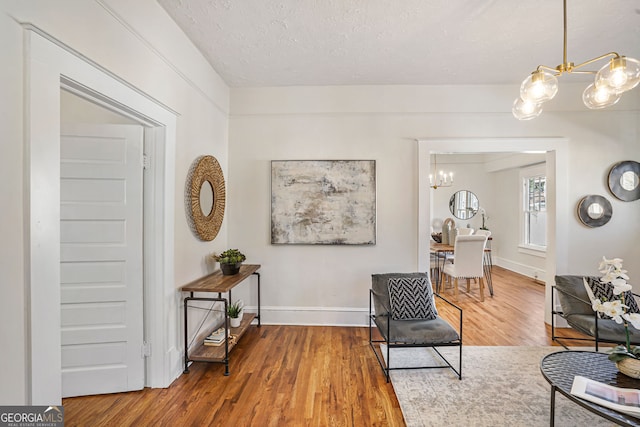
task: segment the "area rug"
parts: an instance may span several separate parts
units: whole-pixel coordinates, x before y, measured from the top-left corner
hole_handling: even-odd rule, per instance
[[[559,347],[497,347],[463,346],[462,381],[449,369],[396,370],[391,372],[391,380],[407,425],[411,427],[424,426],[528,426],[550,426],[550,386],[540,373],[540,361],[544,355],[563,349]],[[610,426],[614,424],[590,412],[556,392],[556,406],[555,425],[559,427],[592,426]],[[441,359],[432,350],[423,348],[391,349],[391,366],[415,366],[442,363]],[[458,348],[445,348],[441,352],[458,363]]]

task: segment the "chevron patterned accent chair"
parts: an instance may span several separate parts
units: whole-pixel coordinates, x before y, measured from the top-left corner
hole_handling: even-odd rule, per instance
[[[391,369],[450,368],[461,380],[462,352],[462,310],[438,294],[434,294],[428,273],[385,273],[387,274],[372,274],[372,287],[370,291],[369,318],[369,342],[388,382]],[[433,355],[443,362],[432,366],[394,366],[391,359],[396,350],[405,347],[421,347],[430,348]],[[459,323],[455,329],[450,323],[438,316],[436,301],[447,304],[456,309],[459,316]],[[457,363],[449,361],[438,351],[437,347],[459,346],[459,351]]]
[[[597,277],[573,275],[555,275],[555,284],[552,288],[551,299],[552,340],[556,341],[568,349],[563,341],[590,341],[594,343],[597,352],[599,348],[599,343],[610,343],[619,344],[625,342],[626,336],[623,324],[618,324],[610,318],[600,317],[592,308],[590,298],[585,287],[585,281],[590,285],[595,296],[603,301],[612,299],[612,285],[601,284]],[[557,335],[556,314],[565,320],[570,327],[589,337],[590,338],[564,338]],[[629,296],[624,299],[629,307],[629,312],[640,312],[636,299],[639,295],[629,292]],[[640,345],[640,331],[634,328],[629,328],[630,339],[631,345]]]

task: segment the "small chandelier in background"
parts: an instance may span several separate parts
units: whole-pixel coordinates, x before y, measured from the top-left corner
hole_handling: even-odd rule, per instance
[[[564,24],[564,36],[563,63],[554,68],[543,65],[539,65],[523,82],[520,89],[520,97],[515,100],[512,110],[514,116],[520,120],[528,120],[539,116],[542,111],[542,104],[555,96],[558,90],[558,82],[556,77],[566,73],[595,74],[595,81],[585,89],[582,96],[584,104],[591,109],[599,109],[613,105],[619,101],[621,94],[634,88],[640,83],[640,61],[611,52],[586,61],[576,65],[567,61],[567,13],[566,0],[563,0]],[[577,70],[585,66],[604,59],[610,60],[598,71]]]
[[[434,174],[429,174],[429,183],[431,188],[436,189],[442,187],[449,187],[453,185],[453,172],[445,173],[442,169],[437,173],[437,156],[434,152],[434,166],[433,168]]]

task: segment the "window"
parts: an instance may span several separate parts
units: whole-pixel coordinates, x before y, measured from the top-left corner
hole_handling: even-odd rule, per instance
[[[546,197],[546,185],[545,166],[543,165],[537,167],[524,169],[521,173],[522,185],[522,195],[521,232],[522,240],[521,245],[525,248],[542,251],[546,251],[546,230],[547,220]]]

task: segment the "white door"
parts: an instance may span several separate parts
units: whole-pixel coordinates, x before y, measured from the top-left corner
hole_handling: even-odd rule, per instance
[[[144,387],[143,322],[143,130],[141,126],[129,125],[63,125],[61,131],[61,186],[60,190],[61,218],[61,330],[62,352],[62,397],[140,390]]]

